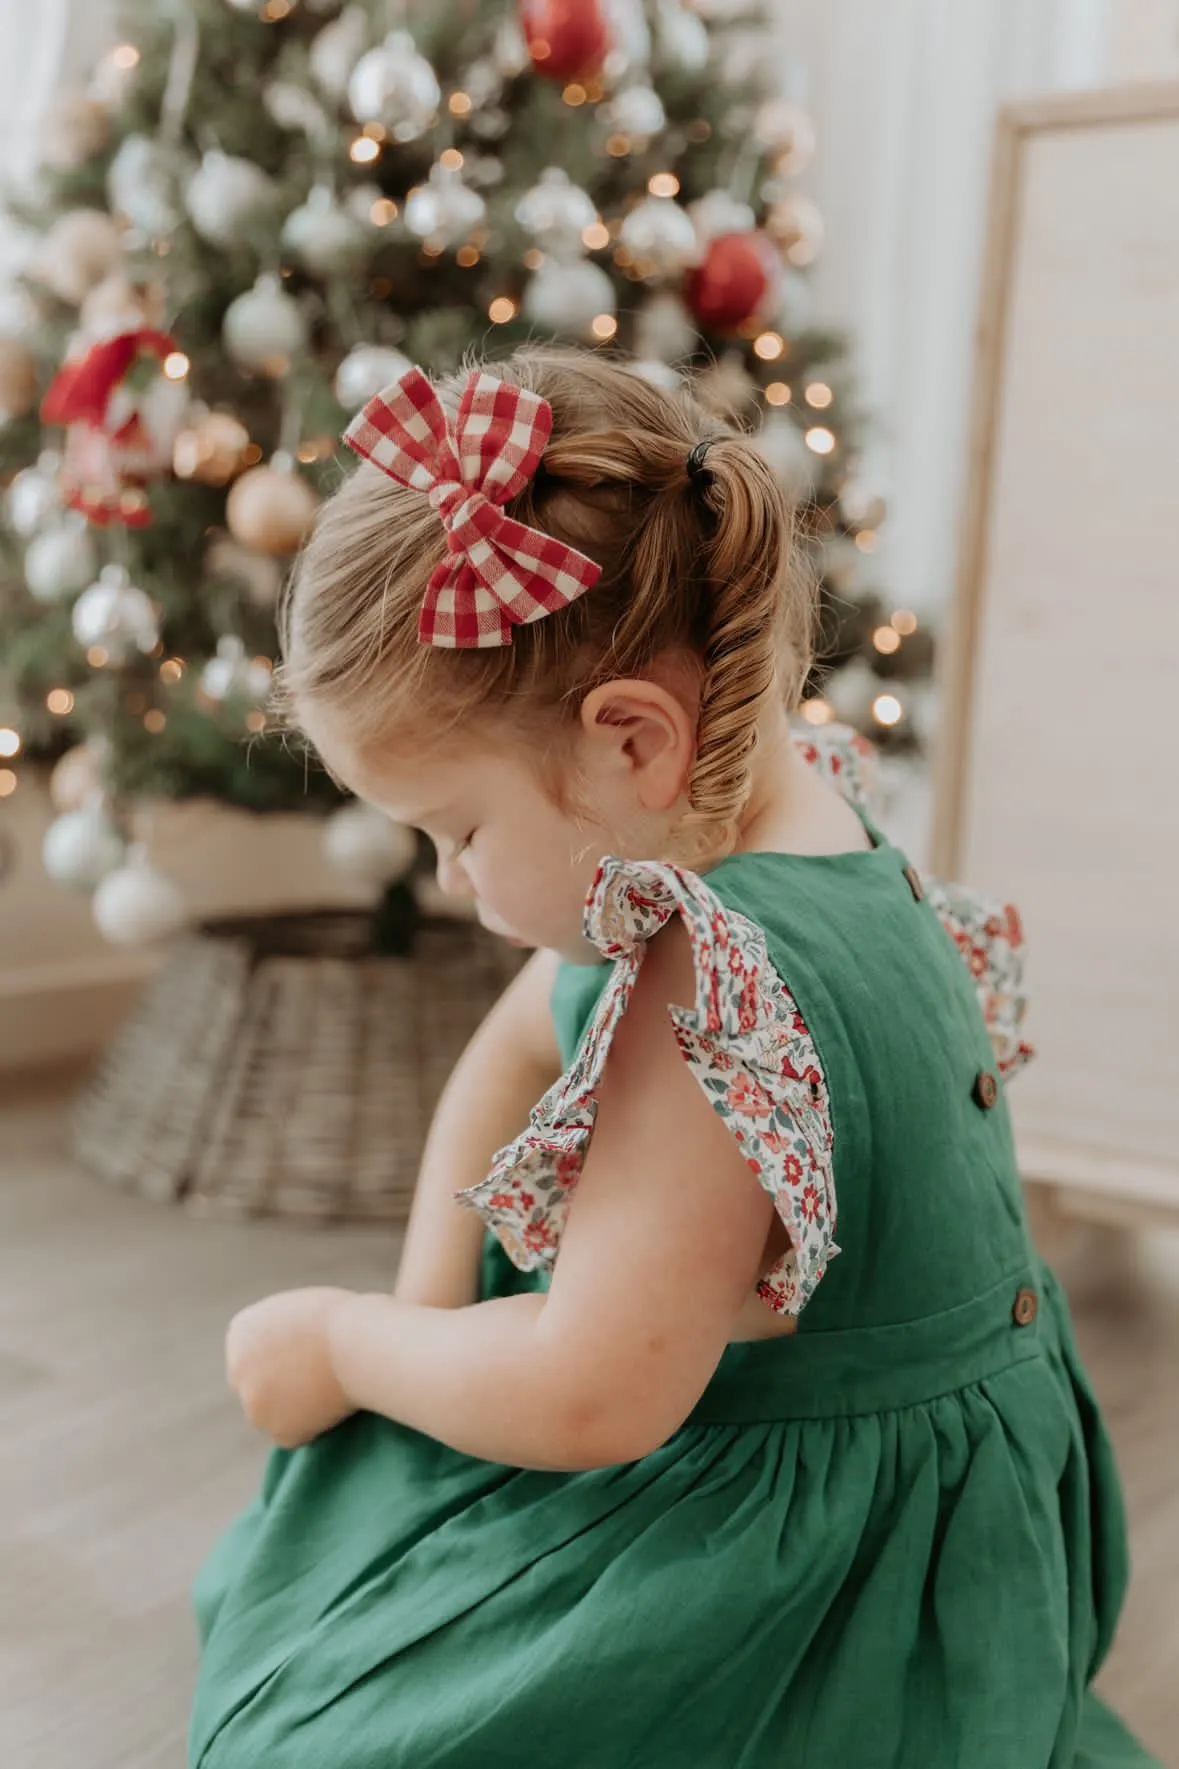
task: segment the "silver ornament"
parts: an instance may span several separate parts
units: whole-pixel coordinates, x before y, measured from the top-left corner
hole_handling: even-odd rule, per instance
[[[549,167],[542,173],[539,181],[516,203],[515,216],[521,228],[546,250],[575,252],[580,249],[582,232],[597,222],[598,214],[593,201],[583,189],[571,183],[566,172],[559,167]]]
[[[321,91],[338,103],[346,93],[351,75],[369,42],[369,20],[364,8],[358,5],[348,5],[338,16],[317,33],[309,48],[309,63],[312,76]]]
[[[131,583],[128,572],[122,565],[110,564],[103,568],[98,579],[81,594],[74,606],[71,619],[75,638],[84,649],[98,647],[106,652],[108,661],[116,665],[126,662],[134,651],[150,655],[159,641],[158,612],[155,605],[142,589]]]
[[[517,19],[510,15],[502,22],[495,36],[492,52],[492,58],[497,69],[505,79],[516,78],[531,66],[531,59],[525,37]]]
[[[441,89],[431,64],[419,53],[411,35],[403,30],[391,33],[382,44],[363,55],[351,74],[347,89],[350,107],[360,123],[381,123],[396,142],[407,143],[417,139],[433,124],[441,99]]]
[[[186,206],[194,227],[207,242],[223,249],[229,249],[250,242],[259,226],[271,220],[276,212],[277,193],[273,180],[252,162],[214,149],[205,153],[200,166],[189,182],[186,194]]]
[[[463,242],[482,223],[486,210],[484,200],[463,181],[460,171],[435,163],[425,184],[416,187],[407,194],[404,210],[405,225],[416,237],[446,246]]]
[[[141,945],[165,938],[179,931],[188,920],[188,912],[178,887],[151,865],[143,848],[135,847],[128,856],[127,863],[110,872],[99,883],[92,902],[93,918],[100,931],[112,943],[122,945]]]
[[[699,252],[696,231],[689,214],[670,197],[647,196],[626,215],[619,232],[619,244],[634,254],[637,269],[643,274],[674,275],[680,272],[696,259]]]
[[[78,593],[91,580],[97,567],[93,542],[85,518],[72,515],[58,525],[46,530],[33,539],[25,555],[24,564],[25,579],[31,594],[40,602],[49,603],[66,600]]]
[[[411,829],[394,822],[371,806],[357,802],[344,805],[328,818],[324,828],[323,845],[326,856],[334,866],[377,887],[384,886],[405,876],[413,865],[417,852],[417,841]]]
[[[524,292],[523,305],[526,316],[547,331],[577,338],[593,337],[592,324],[595,318],[615,313],[616,293],[610,277],[600,266],[584,259],[567,262],[552,259],[546,261],[530,278]]]
[[[237,635],[224,635],[218,639],[215,657],[206,662],[201,675],[201,690],[210,699],[219,702],[232,698],[242,698],[258,704],[269,699],[272,683],[271,669],[264,663],[247,656],[243,642]]]
[[[651,56],[651,35],[642,0],[601,0],[601,9],[607,24],[611,48],[602,69],[607,82],[613,82],[632,70],[646,66]]]
[[[292,252],[308,270],[319,276],[342,274],[359,269],[371,252],[371,230],[339,203],[331,189],[323,185],[313,188],[304,204],[289,215],[282,231],[281,242],[284,250]]]
[[[236,298],[225,312],[222,330],[223,341],[229,354],[239,366],[279,377],[288,371],[291,358],[305,347],[308,333],[307,322],[299,303],[282,288],[280,278],[264,275],[259,277],[252,288]]]
[[[125,850],[124,842],[98,800],[57,817],[46,830],[42,846],[42,860],[45,871],[55,882],[84,890],[91,890],[122,863]]]
[[[62,505],[58,481],[61,465],[61,457],[52,451],[43,451],[35,464],[18,472],[10,484],[6,500],[8,521],[14,532],[24,538],[33,537],[50,518],[60,513]],[[87,572],[86,582],[92,573]]]
[[[130,135],[123,140],[108,169],[107,192],[112,210],[125,216],[148,241],[162,240],[178,226],[185,211],[180,191],[192,168],[187,157],[144,135]]]
[[[409,359],[396,349],[377,345],[361,345],[354,348],[341,362],[335,376],[334,391],[340,404],[346,411],[356,411],[408,371],[411,366]]]
[[[503,89],[503,77],[492,61],[482,59],[470,64],[462,79],[462,88],[470,99],[476,111],[494,105],[500,99]]]
[[[658,0],[657,21],[657,39],[661,57],[683,72],[700,72],[708,65],[711,47],[707,26],[697,13],[689,11],[677,0]]]
[[[263,89],[263,102],[269,115],[282,128],[291,132],[303,132],[311,141],[326,142],[334,132],[334,126],[321,106],[305,87],[289,81],[273,81]]]
[[[635,345],[639,357],[673,362],[692,353],[699,342],[697,329],[680,296],[667,291],[653,295],[638,312]]]
[[[734,198],[727,190],[717,188],[691,204],[688,211],[695,227],[700,248],[704,249],[716,239],[728,234],[751,232],[755,225],[755,214],[751,206]]]
[[[610,105],[610,116],[615,129],[629,137],[646,137],[656,135],[664,129],[666,118],[663,103],[657,92],[651,86],[635,84],[616,94]]]

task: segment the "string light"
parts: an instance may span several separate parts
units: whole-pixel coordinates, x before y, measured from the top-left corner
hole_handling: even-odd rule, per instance
[[[46,698],[46,705],[49,712],[57,716],[65,716],[74,710],[75,698],[72,692],[63,688],[58,688],[50,691]]]
[[[89,648],[86,653],[86,658],[91,667],[96,669],[105,667],[109,661],[109,654],[104,647],[96,645]]]
[[[182,679],[185,667],[183,660],[174,657],[166,660],[161,664],[159,672],[161,680],[167,684],[174,685]]]
[[[611,237],[609,229],[599,220],[582,229],[581,240],[586,249],[591,251],[604,249],[609,245]]]
[[[689,124],[685,132],[689,140],[695,144],[703,144],[710,139],[712,132],[711,124],[705,118],[700,118]]]
[[[618,329],[618,320],[612,315],[603,313],[598,315],[592,320],[590,329],[596,339],[603,342],[613,338]]]
[[[11,758],[19,754],[23,742],[18,732],[10,727],[0,727],[0,757]]]
[[[607,152],[611,157],[620,158],[629,155],[631,148],[630,138],[623,134],[612,134],[607,140],[606,144]]]
[[[189,357],[182,352],[176,351],[168,354],[164,360],[163,371],[167,378],[174,381],[183,380],[188,374],[191,366]]]
[[[571,82],[564,88],[562,96],[565,103],[570,106],[575,108],[585,104],[589,95],[584,85],[576,82]]]
[[[875,531],[871,529],[866,529],[859,532],[855,537],[855,545],[861,553],[870,554],[876,550],[878,543],[878,537]]]
[[[648,181],[648,191],[652,196],[668,198],[674,198],[679,192],[681,187],[678,177],[673,173],[665,171],[653,174]]]
[[[146,729],[153,734],[158,734],[165,729],[167,721],[166,716],[163,711],[157,708],[152,708],[144,716],[143,722]]]
[[[4,767],[0,772],[0,798],[11,796],[16,791],[18,783],[18,777],[14,771]]]
[[[387,139],[387,131],[384,125],[378,121],[369,121],[364,124],[362,134],[382,145]]]
[[[467,244],[461,247],[456,254],[456,263],[463,268],[472,268],[480,262],[480,252],[475,246]]]
[[[531,247],[523,254],[523,262],[526,268],[534,271],[540,268],[545,262],[545,253],[537,247]]]
[[[517,304],[512,298],[505,296],[500,296],[493,299],[488,308],[488,316],[493,324],[504,324],[509,322],[516,316],[518,309]]]
[[[262,461],[263,455],[263,450],[261,446],[252,442],[242,450],[242,460],[245,465],[254,465]]]
[[[767,403],[773,406],[783,406],[790,403],[792,396],[792,391],[790,385],[779,380],[768,384],[763,392]]]
[[[362,135],[353,140],[349,150],[349,157],[355,164],[370,164],[378,158],[381,151],[380,144],[369,136]]]
[[[452,147],[444,150],[440,156],[440,164],[448,170],[455,171],[461,170],[465,162],[464,157],[461,150]]]
[[[834,397],[833,391],[827,383],[820,381],[811,382],[806,388],[804,397],[808,405],[815,409],[827,409],[833,403]]]
[[[427,240],[421,248],[422,257],[428,260],[436,260],[443,255],[445,248],[438,240]]]
[[[891,616],[891,624],[895,631],[903,637],[908,637],[917,631],[919,623],[916,615],[909,610],[898,610]]]
[[[833,709],[827,701],[821,697],[815,697],[804,702],[801,708],[803,718],[809,723],[816,726],[822,726],[828,724],[833,719]]]
[[[247,714],[245,721],[247,729],[256,734],[260,734],[266,730],[266,714],[260,710],[255,710]]]
[[[872,706],[873,715],[877,722],[887,727],[895,726],[903,716],[903,706],[896,696],[889,694],[882,694],[875,699]]]
[[[450,95],[447,106],[453,116],[463,117],[469,115],[473,107],[472,99],[465,91],[456,91]]]
[[[878,627],[873,634],[873,644],[876,650],[883,655],[890,655],[899,650],[902,642],[901,636],[892,625]]]
[[[776,332],[771,330],[763,332],[755,338],[753,348],[756,355],[763,361],[775,361],[783,355],[785,350],[785,340]]]
[[[140,51],[132,44],[124,44],[116,47],[111,51],[110,60],[115,67],[124,71],[129,71],[137,67],[141,59]]]
[[[389,198],[383,197],[373,201],[369,212],[370,220],[374,226],[381,227],[387,226],[397,219],[399,212],[398,204]]]
[[[815,453],[821,456],[825,456],[832,453],[836,445],[836,437],[831,430],[823,426],[813,426],[805,432],[805,443]]]
[[[263,7],[260,17],[266,22],[279,22],[288,16],[293,9],[294,0],[267,0],[267,4]]]

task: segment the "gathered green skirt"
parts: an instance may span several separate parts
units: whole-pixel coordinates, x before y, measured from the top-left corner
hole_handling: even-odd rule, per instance
[[[1151,1761],[1087,1688],[1109,1644],[1126,1580],[1123,1516],[1105,1433],[1074,1351],[1066,1310],[1050,1276],[1035,1266],[961,1308],[918,1323],[732,1346],[691,1420],[663,1447],[638,1463],[567,1475],[522,1471],[469,1458],[382,1418],[361,1413],[305,1449],[272,1455],[259,1498],[221,1542],[200,1575],[196,1603],[204,1650],[191,1736],[192,1769],[811,1769],[1141,1769]],[[1039,1300],[1035,1320],[1017,1320],[1016,1296],[1031,1288]],[[495,1288],[526,1283],[499,1263]]]

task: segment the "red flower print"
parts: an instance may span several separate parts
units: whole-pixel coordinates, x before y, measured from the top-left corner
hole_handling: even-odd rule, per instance
[[[788,1155],[785,1165],[785,1175],[788,1182],[792,1185],[796,1185],[803,1178],[803,1167],[798,1155]]]
[[[718,1032],[722,1029],[723,1021],[720,1008],[719,983],[715,970],[710,974],[709,983],[709,991],[707,1015],[707,1030],[711,1032]]]
[[[742,1116],[755,1118],[772,1116],[775,1104],[762,1084],[743,1073],[737,1075],[729,1087],[726,1098],[728,1106],[733,1112]]]
[[[810,1222],[818,1221],[821,1210],[821,1202],[819,1193],[815,1185],[807,1185],[804,1190],[801,1202],[801,1208],[804,1219]]]
[[[500,1192],[493,1195],[488,1202],[488,1208],[503,1210],[514,1210],[516,1206],[516,1201],[513,1195],[507,1192]]]
[[[988,958],[986,950],[981,947],[971,946],[969,950],[969,967],[972,974],[977,980],[986,974],[988,967]]]
[[[745,964],[743,956],[738,947],[733,946],[729,949],[728,964],[730,974],[736,977],[743,977],[745,973]]]
[[[523,1239],[526,1246],[533,1252],[544,1252],[556,1246],[556,1238],[552,1230],[545,1221],[530,1223],[523,1231]]]
[[[725,950],[729,943],[729,930],[725,916],[718,910],[712,915],[711,927],[714,940],[719,950]]]
[[[1025,939],[1024,930],[1019,912],[1015,905],[1008,904],[1005,909],[1006,927],[1007,937],[1013,949],[1018,949],[1023,946]]]
[[[710,1065],[714,1070],[722,1072],[731,1072],[734,1066],[733,1057],[726,1051],[718,1049],[711,1054]]]
[[[569,1190],[577,1184],[581,1170],[581,1160],[576,1154],[565,1153],[557,1156],[555,1164],[555,1169],[558,1187]]]
[[[781,1134],[775,1130],[767,1130],[762,1133],[762,1142],[766,1149],[773,1155],[781,1155],[787,1147],[787,1143]]]
[[[533,1195],[526,1191],[521,1191],[518,1198],[519,1207],[526,1211],[531,1211],[535,1206],[535,1199]]]
[[[758,1022],[759,996],[758,978],[755,974],[748,977],[742,989],[739,1005],[738,1024],[740,1032],[747,1033],[755,1029]]]

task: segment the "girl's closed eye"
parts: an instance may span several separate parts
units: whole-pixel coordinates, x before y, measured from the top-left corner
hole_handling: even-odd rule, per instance
[[[476,831],[474,829],[454,845],[452,858],[459,858],[469,849],[473,841]]]

